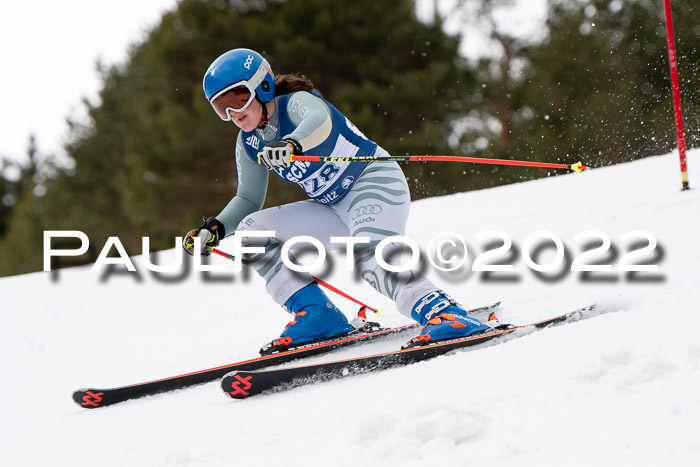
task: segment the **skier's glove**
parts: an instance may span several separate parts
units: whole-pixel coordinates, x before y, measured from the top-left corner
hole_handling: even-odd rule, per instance
[[[183,247],[190,255],[194,255],[195,237],[199,237],[201,240],[201,254],[205,256],[211,254],[211,247],[216,247],[225,236],[225,228],[214,216],[207,219],[203,218],[204,222],[202,226],[187,233],[183,241]]]
[[[281,141],[274,141],[267,144],[258,155],[258,162],[266,166],[270,170],[277,168],[283,168],[291,166],[291,156],[303,154],[300,144],[296,141],[292,139],[285,139]]]

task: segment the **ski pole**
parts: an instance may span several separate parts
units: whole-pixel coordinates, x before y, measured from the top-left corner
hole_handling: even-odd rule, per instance
[[[318,284],[347,299],[361,306],[357,316],[366,319],[366,310],[369,310],[377,314],[381,313],[381,309],[376,309],[369,306],[342,291],[335,287],[316,277],[312,276],[312,277]],[[234,256],[230,254],[213,247],[209,247],[212,252],[232,261],[237,260]],[[250,262],[244,259],[241,259],[242,264],[250,265]]]
[[[360,161],[395,161],[399,162],[408,161],[431,161],[454,162],[464,162],[482,164],[535,167],[548,168],[569,169],[579,173],[583,170],[590,169],[580,162],[573,164],[562,164],[535,162],[518,160],[511,160],[469,157],[460,156],[426,155],[398,156],[362,156],[340,157],[299,155],[293,155],[289,160],[296,161],[337,161],[342,162],[347,161],[351,162]]]
[[[223,257],[232,261],[236,261],[236,258],[232,255],[217,249],[217,248],[213,247],[209,247],[212,252]],[[246,265],[250,265],[250,262],[244,259],[241,259],[241,263]]]
[[[319,284],[341,296],[361,306],[361,307],[358,313],[359,317],[366,319],[366,315],[365,311],[368,309],[378,315],[382,310],[380,309],[375,309],[368,306],[331,285],[317,278],[312,276]]]

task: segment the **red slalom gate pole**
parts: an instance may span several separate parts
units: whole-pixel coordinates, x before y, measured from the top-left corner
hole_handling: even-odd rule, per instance
[[[293,155],[291,159],[295,161],[395,161],[399,162],[406,161],[428,161],[461,162],[498,165],[519,166],[547,168],[567,169],[578,172],[589,169],[589,167],[583,165],[579,162],[575,164],[566,164],[544,163],[527,161],[481,158],[458,156],[428,155],[396,156],[362,156],[340,157],[299,155]]]
[[[664,0],[667,38],[671,79],[677,135],[677,143],[679,152],[682,180],[682,190],[689,190],[689,185],[687,169],[686,141],[685,140],[682,119],[681,103],[680,98],[680,88],[678,76],[677,61],[672,21],[672,16],[670,0]]]

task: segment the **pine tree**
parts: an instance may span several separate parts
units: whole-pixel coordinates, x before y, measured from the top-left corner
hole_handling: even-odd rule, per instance
[[[439,152],[445,149],[448,123],[459,111],[450,105],[468,75],[458,67],[458,38],[447,36],[439,27],[427,26],[416,19],[411,0],[356,0],[350,3],[329,0],[220,2],[201,0],[184,0],[153,29],[143,43],[133,45],[126,63],[101,69],[103,85],[99,105],[88,106],[89,121],[85,126],[73,122],[68,154],[75,162],[75,170],[47,183],[48,196],[19,205],[10,233],[32,224],[36,230],[81,230],[99,247],[111,236],[118,236],[130,253],[140,253],[141,237],[150,236],[153,249],[172,248],[174,239],[200,223],[201,215],[216,215],[235,193],[235,125],[219,120],[202,94],[201,79],[209,64],[223,52],[240,46],[255,49],[267,57],[276,73],[304,72],[324,95],[370,137],[394,154]],[[300,187],[272,179],[267,201],[270,206],[304,198]],[[14,244],[14,253],[38,270],[35,253],[42,243]],[[427,165],[419,164],[407,168],[420,178]],[[94,251],[80,259],[88,262],[96,259]]]

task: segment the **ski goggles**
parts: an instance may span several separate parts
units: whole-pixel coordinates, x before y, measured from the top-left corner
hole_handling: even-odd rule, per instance
[[[221,119],[225,121],[231,121],[229,111],[236,112],[243,112],[252,102],[256,96],[255,90],[263,81],[266,74],[270,71],[270,67],[267,61],[263,60],[258,69],[250,79],[237,82],[228,86],[215,94],[210,100],[210,103]]]

